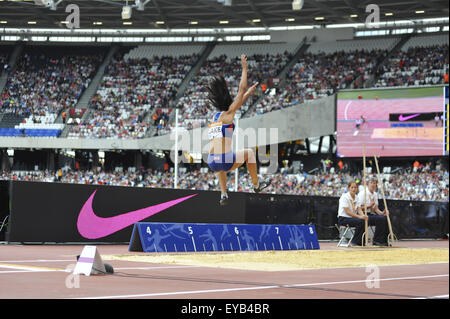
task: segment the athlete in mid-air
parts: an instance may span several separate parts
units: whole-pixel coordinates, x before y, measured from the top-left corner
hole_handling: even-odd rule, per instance
[[[366,122],[366,120],[362,114],[361,117],[355,121],[355,130],[353,135],[355,136],[358,135],[359,131],[361,127],[361,125],[365,124]]]
[[[246,55],[241,55],[242,73],[237,96],[232,101],[225,79],[221,76],[216,76],[211,80],[207,89],[209,93],[208,99],[213,107],[217,109],[212,121],[208,129],[210,144],[210,149],[208,159],[208,164],[211,170],[217,172],[220,184],[221,194],[220,205],[228,205],[227,184],[227,172],[240,167],[246,162],[248,171],[251,177],[254,192],[258,193],[270,184],[270,178],[260,184],[258,179],[256,157],[253,149],[246,149],[240,150],[234,153],[232,149],[232,138],[235,127],[233,122],[236,112],[254,92],[258,84],[256,83],[247,89],[247,74],[248,68]]]

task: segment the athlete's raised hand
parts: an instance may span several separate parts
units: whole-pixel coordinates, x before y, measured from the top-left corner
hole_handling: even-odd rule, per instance
[[[240,80],[238,93],[235,98],[233,102],[230,106],[228,111],[226,112],[230,112],[233,113],[233,117],[237,109],[239,109],[245,100],[245,96],[247,89],[247,74],[248,70],[247,63],[247,58],[245,54],[241,54],[242,71],[241,80]]]
[[[246,94],[250,95],[253,94],[256,88],[259,84],[259,82],[256,82],[256,83],[252,85],[252,86],[248,88]]]
[[[245,102],[248,98],[249,96],[253,94],[255,90],[259,83],[260,82],[256,82],[256,83],[252,85],[252,86],[248,88],[244,95],[243,103],[244,102],[245,104]]]
[[[248,67],[247,62],[247,56],[244,54],[242,54],[241,57],[241,61],[243,68],[247,68]]]

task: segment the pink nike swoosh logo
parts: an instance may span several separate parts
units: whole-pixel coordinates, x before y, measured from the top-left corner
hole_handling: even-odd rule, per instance
[[[144,219],[160,212],[170,207],[178,204],[199,194],[191,195],[163,203],[151,206],[112,217],[106,218],[99,217],[93,212],[92,203],[97,190],[95,190],[83,206],[78,216],[77,225],[78,231],[85,239],[96,239],[104,237],[114,233]]]
[[[420,113],[418,114],[411,115],[409,116],[403,117],[403,115],[400,115],[399,117],[399,121],[405,121],[418,116],[420,115]]]

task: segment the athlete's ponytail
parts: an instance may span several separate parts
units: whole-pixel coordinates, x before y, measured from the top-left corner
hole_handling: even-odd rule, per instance
[[[227,86],[227,84],[223,76],[215,76],[210,80],[208,85],[206,89],[207,89],[208,93],[208,99],[213,107],[221,111],[227,111],[229,107],[233,102]]]

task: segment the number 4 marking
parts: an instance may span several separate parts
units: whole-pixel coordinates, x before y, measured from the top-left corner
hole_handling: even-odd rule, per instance
[[[150,236],[151,235],[151,231],[150,227],[147,227],[146,230],[146,234],[147,232]]]

